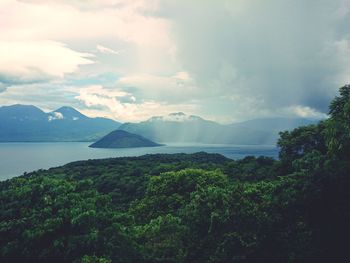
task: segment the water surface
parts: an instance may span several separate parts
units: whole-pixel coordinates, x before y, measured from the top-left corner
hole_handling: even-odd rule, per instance
[[[2,180],[40,169],[47,169],[51,167],[59,166],[74,161],[92,159],[108,158],[113,157],[138,156],[146,154],[161,153],[192,153],[202,151],[210,153],[218,153],[233,159],[238,159],[250,155],[258,156],[262,155],[277,158],[277,147],[270,145],[257,146],[237,145],[217,145],[195,144],[168,144],[167,146],[157,147],[117,149],[103,149],[89,148],[87,142],[59,142],[55,143],[0,143],[0,180]]]

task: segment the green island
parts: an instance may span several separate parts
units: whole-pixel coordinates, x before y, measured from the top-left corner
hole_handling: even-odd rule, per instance
[[[231,160],[217,154],[198,153],[192,154],[154,155],[73,162],[63,166],[26,174],[0,183],[0,262],[167,262],[210,263],[245,262],[350,262],[348,237],[350,230],[350,85],[340,88],[340,95],[331,102],[328,119],[315,125],[303,126],[289,132],[281,132],[278,144],[280,151],[278,160],[265,157],[249,157],[239,160]]]
[[[152,141],[142,136],[124,131],[125,130],[115,130],[106,135],[96,142],[90,145],[89,147],[94,148],[124,148],[147,147],[151,147],[164,146],[161,144],[159,144]]]

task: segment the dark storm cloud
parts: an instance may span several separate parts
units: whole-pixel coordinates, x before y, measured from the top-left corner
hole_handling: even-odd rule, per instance
[[[349,1],[318,1],[290,0],[286,1],[274,0],[264,1],[257,0],[253,1],[165,1],[162,11],[159,15],[167,17],[174,20],[174,32],[178,45],[178,54],[185,69],[196,76],[196,80],[204,93],[213,96],[222,96],[251,97],[263,103],[262,107],[273,109],[295,105],[302,105],[311,107],[323,112],[327,111],[329,101],[335,94],[338,88],[350,79],[347,73],[350,65],[349,50],[349,33],[350,23],[348,11],[344,10],[349,6]]]

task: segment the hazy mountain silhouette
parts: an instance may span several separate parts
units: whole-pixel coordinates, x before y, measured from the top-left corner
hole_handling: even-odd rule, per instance
[[[159,116],[153,117],[145,121],[137,123],[126,123],[120,126],[119,129],[144,136],[154,141],[160,142],[177,143],[198,143],[221,144],[275,144],[278,137],[278,132],[292,129],[301,125],[305,125],[317,122],[316,120],[312,120],[300,118],[291,119],[287,118],[280,118],[258,119],[234,124],[224,125],[211,121],[206,120],[200,117],[191,115],[189,116],[181,112],[179,113],[173,113],[166,116]]]
[[[5,142],[15,142],[21,141],[25,142],[36,141],[94,141],[119,127],[121,123],[105,118],[90,118],[71,107],[62,107],[52,112],[46,113],[37,107],[30,105],[18,105],[6,106],[0,107],[0,141]]]
[[[139,135],[130,133],[122,130],[115,130],[91,145],[88,147],[97,148],[121,148],[142,147],[150,147],[161,146],[161,144],[158,144]]]

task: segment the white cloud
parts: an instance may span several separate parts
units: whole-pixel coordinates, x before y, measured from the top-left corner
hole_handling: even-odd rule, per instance
[[[91,55],[86,53],[81,53],[70,49],[61,43],[50,41],[0,41],[0,81],[8,84],[17,83],[27,83],[45,80],[55,78],[63,78],[65,74],[68,74],[77,71],[80,65],[92,64]]]
[[[160,76],[148,74],[138,74],[126,76],[121,77],[118,82],[123,85],[130,86],[135,86],[141,88],[147,89],[149,91],[154,89],[160,91],[173,91],[178,89],[189,88],[194,88],[194,81],[187,72],[179,72],[174,75],[170,76]]]
[[[99,44],[96,47],[97,50],[102,53],[107,54],[112,54],[117,55],[121,53],[123,51],[121,50],[117,50],[117,51],[112,49]]]
[[[142,95],[142,96],[146,98],[161,99],[165,101],[169,101],[181,99],[184,100],[189,100],[192,96],[197,95],[199,91],[200,91],[196,85],[195,81],[188,72],[180,71],[173,75],[167,76],[163,76],[148,74],[140,74],[130,75],[124,76],[119,79],[117,84],[121,86],[128,87],[136,87]]]
[[[172,39],[171,24],[167,18],[152,15],[152,12],[158,8],[158,0],[138,0],[132,1],[126,0],[108,1],[88,0],[84,1],[76,0],[29,0],[25,1],[7,0],[0,0],[0,10],[7,10],[1,13],[0,33],[0,40],[7,41],[33,41],[50,40],[65,43],[77,50],[96,53],[96,65],[84,69],[85,71],[102,73],[112,72],[118,75],[134,74],[138,72],[154,74],[161,74],[178,71],[178,62],[175,58],[176,44]],[[107,52],[107,48],[114,51],[125,50],[117,58],[96,52],[97,44],[100,44],[100,52]]]
[[[87,9],[115,8],[115,7],[122,8],[127,8],[132,10],[147,11],[153,11],[157,8],[158,4],[158,0],[131,0],[133,1],[127,0],[17,0],[20,2],[38,4],[60,4],[73,6],[77,8]]]
[[[64,119],[64,117],[62,113],[58,112],[52,112],[52,114],[48,117],[48,121],[50,121],[50,122],[54,120],[59,120]]]
[[[316,119],[324,119],[328,117],[328,115],[324,113],[317,111],[317,110],[307,106],[298,105],[294,105],[284,109],[284,111],[286,114],[290,114],[298,117]]]
[[[0,94],[0,105],[8,105],[17,104],[34,105],[48,112],[54,111],[62,106],[69,105],[75,107],[80,106],[74,98],[77,93],[77,88],[65,86],[62,82],[58,81],[52,81],[49,83],[44,82],[42,83],[22,84],[13,86],[7,89]]]
[[[140,103],[135,103],[134,101],[128,102],[123,102],[122,99],[126,96],[131,96],[131,94],[115,89],[107,89],[101,86],[92,86],[81,89],[79,95],[75,97],[82,102],[87,108],[87,109],[80,111],[90,116],[106,116],[121,121],[138,121],[147,119],[155,115],[155,113],[165,115],[178,110],[179,108],[192,113],[196,107],[193,105],[179,104],[174,105],[153,101],[143,101]],[[97,111],[96,108],[100,108]]]
[[[101,97],[113,97],[120,98],[128,96],[132,95],[131,94],[127,92],[117,89],[107,89],[103,87],[100,85],[90,85],[92,86],[85,87],[81,89],[80,90],[80,96],[93,95],[97,95]]]
[[[146,15],[143,12],[156,8],[155,1],[105,1],[100,3],[100,1],[74,1],[76,4],[71,5],[71,1],[24,1],[20,2],[13,0],[2,0],[0,3],[0,10],[7,10],[1,14],[2,22],[0,25],[1,34],[0,39],[46,39],[62,41],[72,40],[81,41],[89,41],[99,39],[119,40],[145,46],[152,46],[160,48],[171,49],[173,44],[170,38],[168,20]],[[86,10],[81,7],[89,6],[89,3],[99,8]]]
[[[160,118],[163,120],[177,122],[186,122],[195,120],[199,119],[197,117],[192,115],[188,115],[182,112],[175,112],[177,113],[172,113],[162,117]]]

